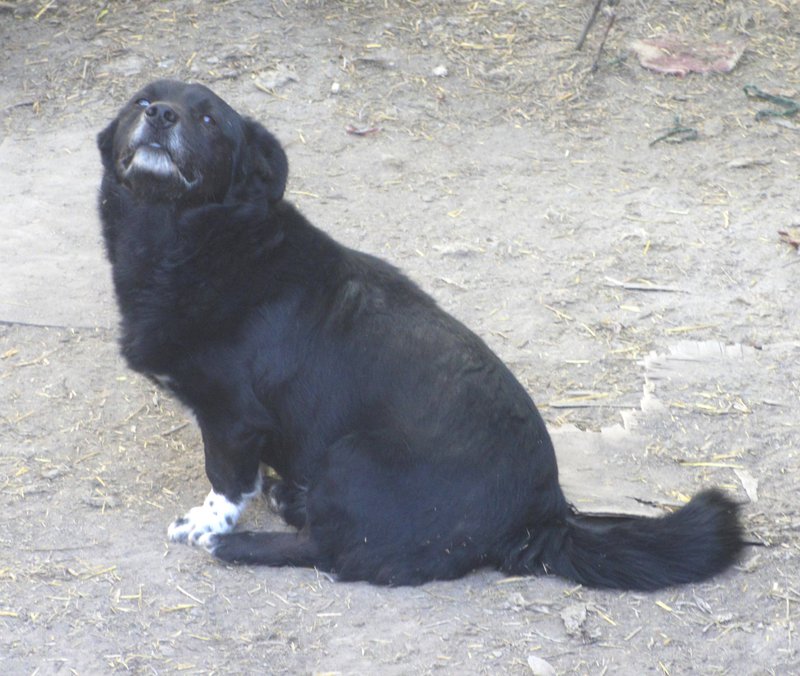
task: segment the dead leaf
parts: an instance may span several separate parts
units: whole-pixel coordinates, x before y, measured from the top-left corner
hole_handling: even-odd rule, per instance
[[[796,249],[800,249],[800,227],[791,227],[784,230],[779,230],[778,233],[782,241],[783,241]]]
[[[667,34],[650,39],[636,40],[630,47],[636,53],[642,66],[657,72],[684,76],[691,72],[703,73],[716,72],[728,73],[735,67],[747,44],[747,39],[738,37],[716,42],[705,42],[700,39],[671,35]]]
[[[556,676],[556,672],[550,663],[543,659],[533,655],[529,655],[527,659],[531,671],[534,676]]]
[[[264,72],[260,74],[256,81],[256,86],[260,89],[264,89],[272,91],[282,88],[289,84],[298,82],[299,78],[292,68],[284,64],[279,64],[276,68]]]
[[[758,481],[751,473],[744,469],[737,469],[733,469],[741,483],[748,497],[752,503],[756,503],[758,500]]]
[[[770,164],[771,160],[763,158],[755,158],[744,157],[740,158],[736,158],[728,162],[726,166],[732,169],[743,169],[761,166],[765,166]]]

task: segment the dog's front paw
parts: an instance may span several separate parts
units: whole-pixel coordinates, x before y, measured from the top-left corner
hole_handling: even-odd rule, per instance
[[[243,508],[243,503],[234,503],[230,501],[223,495],[211,491],[202,505],[191,509],[186,515],[175,520],[168,528],[168,536],[170,541],[197,545],[202,537],[211,534],[229,533],[234,528]]]

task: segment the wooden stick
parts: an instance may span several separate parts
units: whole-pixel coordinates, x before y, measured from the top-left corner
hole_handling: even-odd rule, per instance
[[[616,14],[613,7],[609,7],[608,12],[609,20],[597,51],[597,53],[591,68],[591,72],[595,72],[598,67],[600,58],[607,38],[616,18]]]
[[[583,30],[581,35],[576,45],[576,50],[579,51],[581,50],[589,32],[596,19],[597,15],[604,0],[596,0],[596,1],[589,19]]]

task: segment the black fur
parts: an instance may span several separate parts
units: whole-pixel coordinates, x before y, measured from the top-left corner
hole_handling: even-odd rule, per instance
[[[217,533],[202,541],[219,559],[254,564],[313,566],[342,578],[397,586],[458,577],[488,565],[511,574],[555,573],[590,586],[647,589],[706,579],[733,564],[743,544],[735,503],[716,490],[702,493],[683,509],[661,519],[630,519],[609,526],[572,513],[561,491],[552,443],[530,396],[482,340],[447,313],[402,274],[381,260],[343,247],[314,227],[283,196],[287,174],[286,158],[276,139],[255,121],[243,118],[203,86],[159,81],[137,94],[98,138],[105,170],[99,208],[122,319],[121,349],[131,368],[160,379],[195,413],[203,435],[207,473],[214,490],[235,504],[256,485],[261,462],[273,468],[281,478],[266,487],[275,506],[298,533]],[[151,145],[133,162],[129,155],[142,138]]]

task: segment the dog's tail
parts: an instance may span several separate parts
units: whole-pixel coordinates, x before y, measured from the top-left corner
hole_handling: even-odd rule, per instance
[[[610,524],[602,519],[583,516],[572,516],[546,527],[533,530],[508,553],[502,569],[511,574],[531,574],[551,572],[588,586],[637,590],[652,590],[672,585],[704,580],[724,570],[735,562],[744,545],[737,504],[719,490],[707,490],[697,495],[686,505],[674,513],[658,518],[635,518],[620,520]]]

